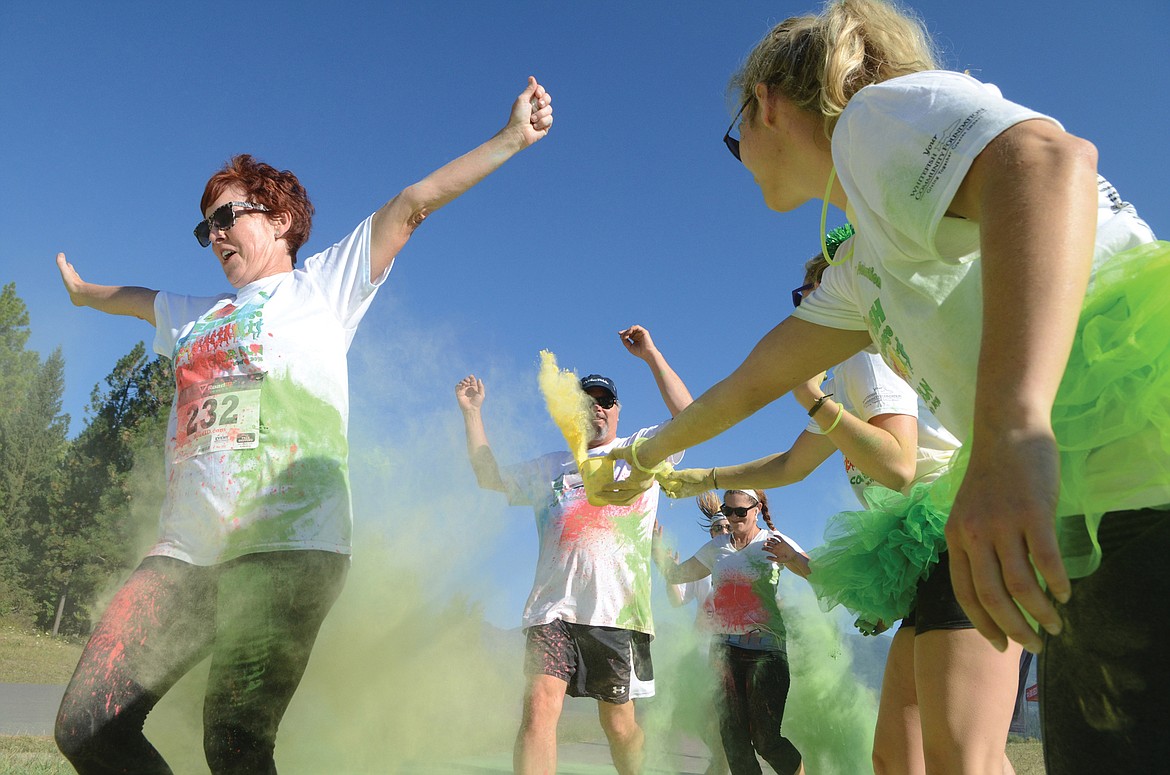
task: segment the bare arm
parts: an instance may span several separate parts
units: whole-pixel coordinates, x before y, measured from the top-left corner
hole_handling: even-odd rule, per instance
[[[710,575],[710,571],[697,557],[693,557],[680,564],[674,559],[659,564],[659,568],[665,581],[669,584],[683,584],[701,579]]]
[[[483,488],[501,492],[505,491],[505,486],[496,460],[487,439],[482,417],[482,406],[486,393],[483,382],[471,374],[456,385],[456,398],[461,410],[464,422],[468,455],[479,486]]]
[[[376,212],[373,219],[371,243],[371,280],[375,280],[383,274],[418,226],[428,215],[463,194],[501,166],[514,155],[544,137],[553,123],[551,95],[531,76],[526,87],[513,104],[509,121],[503,129],[482,145],[441,167],[422,180],[406,188]]]
[[[57,253],[56,262],[63,282],[73,304],[77,306],[86,306],[110,314],[137,317],[155,326],[154,301],[158,291],[151,289],[134,286],[109,286],[90,283],[83,281],[63,253]]]
[[[651,370],[665,404],[673,417],[692,403],[693,399],[688,389],[655,345],[648,331],[640,325],[635,325],[619,332],[619,337],[629,352],[644,361]]]
[[[804,479],[838,449],[826,436],[806,432],[802,432],[788,451],[767,456],[750,462],[707,469],[678,469],[659,476],[658,480],[665,492],[672,498],[693,497],[711,489],[767,489],[789,485]]]
[[[759,342],[740,367],[693,402],[655,435],[645,440],[637,451],[639,462],[646,468],[656,465],[670,455],[718,435],[818,373],[849,357],[870,343],[868,332],[832,329],[790,317],[780,323]]]
[[[1052,634],[1060,631],[1060,618],[1035,577],[1038,571],[1057,600],[1067,600],[1070,588],[1056,542],[1053,521],[1059,487],[1057,450],[1050,422],[1051,407],[1067,361],[1089,275],[1096,227],[1096,149],[1089,143],[1066,133],[1048,121],[1034,120],[1015,125],[991,142],[975,161],[952,203],[951,212],[980,223],[983,289],[982,338],[977,377],[970,465],[946,527],[955,595],[982,634],[1002,649],[1008,636],[1037,652],[1042,642],[1020,613],[1013,598]]]
[[[912,483],[916,474],[918,439],[918,422],[916,417],[902,414],[882,414],[871,417],[867,422],[844,410],[843,406],[832,398],[826,398],[813,416],[816,423],[826,433],[826,437],[859,469],[874,480],[893,490],[902,491]],[[793,390],[794,399],[808,412],[824,394],[818,376]]]

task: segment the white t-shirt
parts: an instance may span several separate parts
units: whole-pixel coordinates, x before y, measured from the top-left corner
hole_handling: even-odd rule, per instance
[[[959,73],[935,71],[909,75],[863,88],[854,96],[840,118],[832,140],[833,160],[849,201],[848,214],[858,234],[837,253],[850,259],[826,270],[820,286],[792,313],[798,318],[831,328],[868,331],[888,365],[911,385],[942,424],[962,440],[971,432],[982,313],[979,224],[944,215],[974,159],[994,138],[1013,125],[1033,118],[1053,120],[1004,99],[996,88]],[[1155,239],[1149,228],[1106,181],[1100,177],[1094,267],[1116,253]],[[1170,492],[1159,484],[1112,506],[1116,510],[1170,502]],[[1139,467],[1141,455],[1126,455],[1127,439],[1094,453],[1103,471],[1121,459]],[[1060,516],[1073,513],[1058,507]]]
[[[701,633],[709,633],[714,631],[713,605],[710,599],[713,590],[711,576],[708,575],[700,579],[680,584],[673,585],[680,599],[680,605],[685,605],[691,602],[697,602],[695,629]]]
[[[593,506],[589,504],[577,465],[569,451],[557,451],[501,471],[511,505],[530,505],[534,509],[540,546],[534,584],[523,614],[523,628],[546,624],[557,619],[572,623],[620,628],[654,634],[650,603],[650,548],[661,489],[656,482],[630,505]],[[653,435],[660,426],[654,426],[588,451],[590,457],[603,456],[616,446],[625,446],[637,439]],[[615,479],[628,478],[631,469],[626,461],[615,461]],[[667,459],[674,465],[682,459],[682,452]]]
[[[762,632],[780,637],[785,633],[777,601],[777,589],[781,567],[764,552],[764,544],[772,532],[762,528],[748,545],[737,551],[732,544],[730,534],[717,536],[699,549],[695,556],[711,573],[713,591],[710,597],[714,633],[740,635]],[[803,553],[803,549],[791,538],[781,533],[776,533],[797,551]]]
[[[917,394],[881,358],[872,345],[833,368],[832,377],[821,388],[826,393],[833,393],[833,398],[844,406],[845,410],[868,422],[875,416],[886,414],[899,414],[915,417],[918,422],[918,444],[915,476],[911,484],[933,481],[943,472],[960,443],[950,432],[946,430],[922,403]],[[862,495],[865,488],[878,483],[858,468],[846,456],[844,463],[849,482],[860,502],[866,505]],[[806,431],[820,435],[825,435],[814,418],[810,418]]]
[[[177,390],[169,421],[166,449],[167,491],[160,522],[160,539],[148,554],[174,557],[198,565],[211,565],[254,552],[305,549],[350,553],[352,521],[347,464],[348,379],[347,352],[357,327],[385,275],[375,283],[370,282],[370,218],[365,219],[347,238],[305,261],[302,268],[252,282],[231,295],[193,298],[160,291],[155,300],[156,333],[153,350],[173,361]]]

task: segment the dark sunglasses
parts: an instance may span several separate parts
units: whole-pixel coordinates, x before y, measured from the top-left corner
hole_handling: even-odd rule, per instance
[[[812,291],[816,287],[815,283],[809,283],[791,291],[792,301],[794,307],[799,307],[802,302],[804,296],[807,292]]]
[[[709,532],[712,537],[716,535],[725,534],[730,532],[730,526],[726,524],[721,523],[710,526]]]
[[[736,114],[723,138],[723,142],[737,161],[742,161],[740,154],[740,143],[739,139],[732,137],[731,132],[735,127],[751,99],[745,100]]]
[[[752,509],[756,508],[757,504],[747,507],[731,507],[726,504],[722,504],[720,508],[720,513],[729,518],[733,516],[741,518],[747,516]]]
[[[237,201],[231,201],[219,207],[206,219],[198,223],[193,232],[201,247],[207,248],[211,242],[211,229],[226,231],[235,225],[237,213],[234,208],[238,207],[248,211],[257,211],[268,212],[269,208],[260,204]]]
[[[594,403],[604,409],[611,409],[614,405],[618,403],[617,399],[610,395],[599,397],[590,396]]]

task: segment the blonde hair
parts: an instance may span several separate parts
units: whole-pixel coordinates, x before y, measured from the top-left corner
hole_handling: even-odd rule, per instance
[[[747,119],[753,119],[755,114],[755,85],[762,82],[770,92],[774,89],[802,109],[822,115],[826,137],[830,136],[837,120],[853,95],[863,87],[906,74],[939,68],[935,47],[921,20],[910,12],[884,0],[830,0],[819,14],[789,18],[774,27],[752,51],[743,65],[731,78],[729,90],[738,94]]]

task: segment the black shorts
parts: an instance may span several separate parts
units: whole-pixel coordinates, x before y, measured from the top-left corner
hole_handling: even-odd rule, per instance
[[[615,704],[622,704],[630,700],[654,696],[654,683],[649,634],[625,629],[577,624],[557,619],[547,624],[530,627],[526,631],[525,675],[549,675],[566,681],[568,696],[589,697]]]
[[[934,630],[951,630],[974,629],[974,625],[965,613],[954,594],[949,567],[949,553],[942,552],[938,564],[933,568],[926,578],[920,581],[917,588],[915,604],[908,615],[903,619],[901,627],[915,627],[915,635]]]

